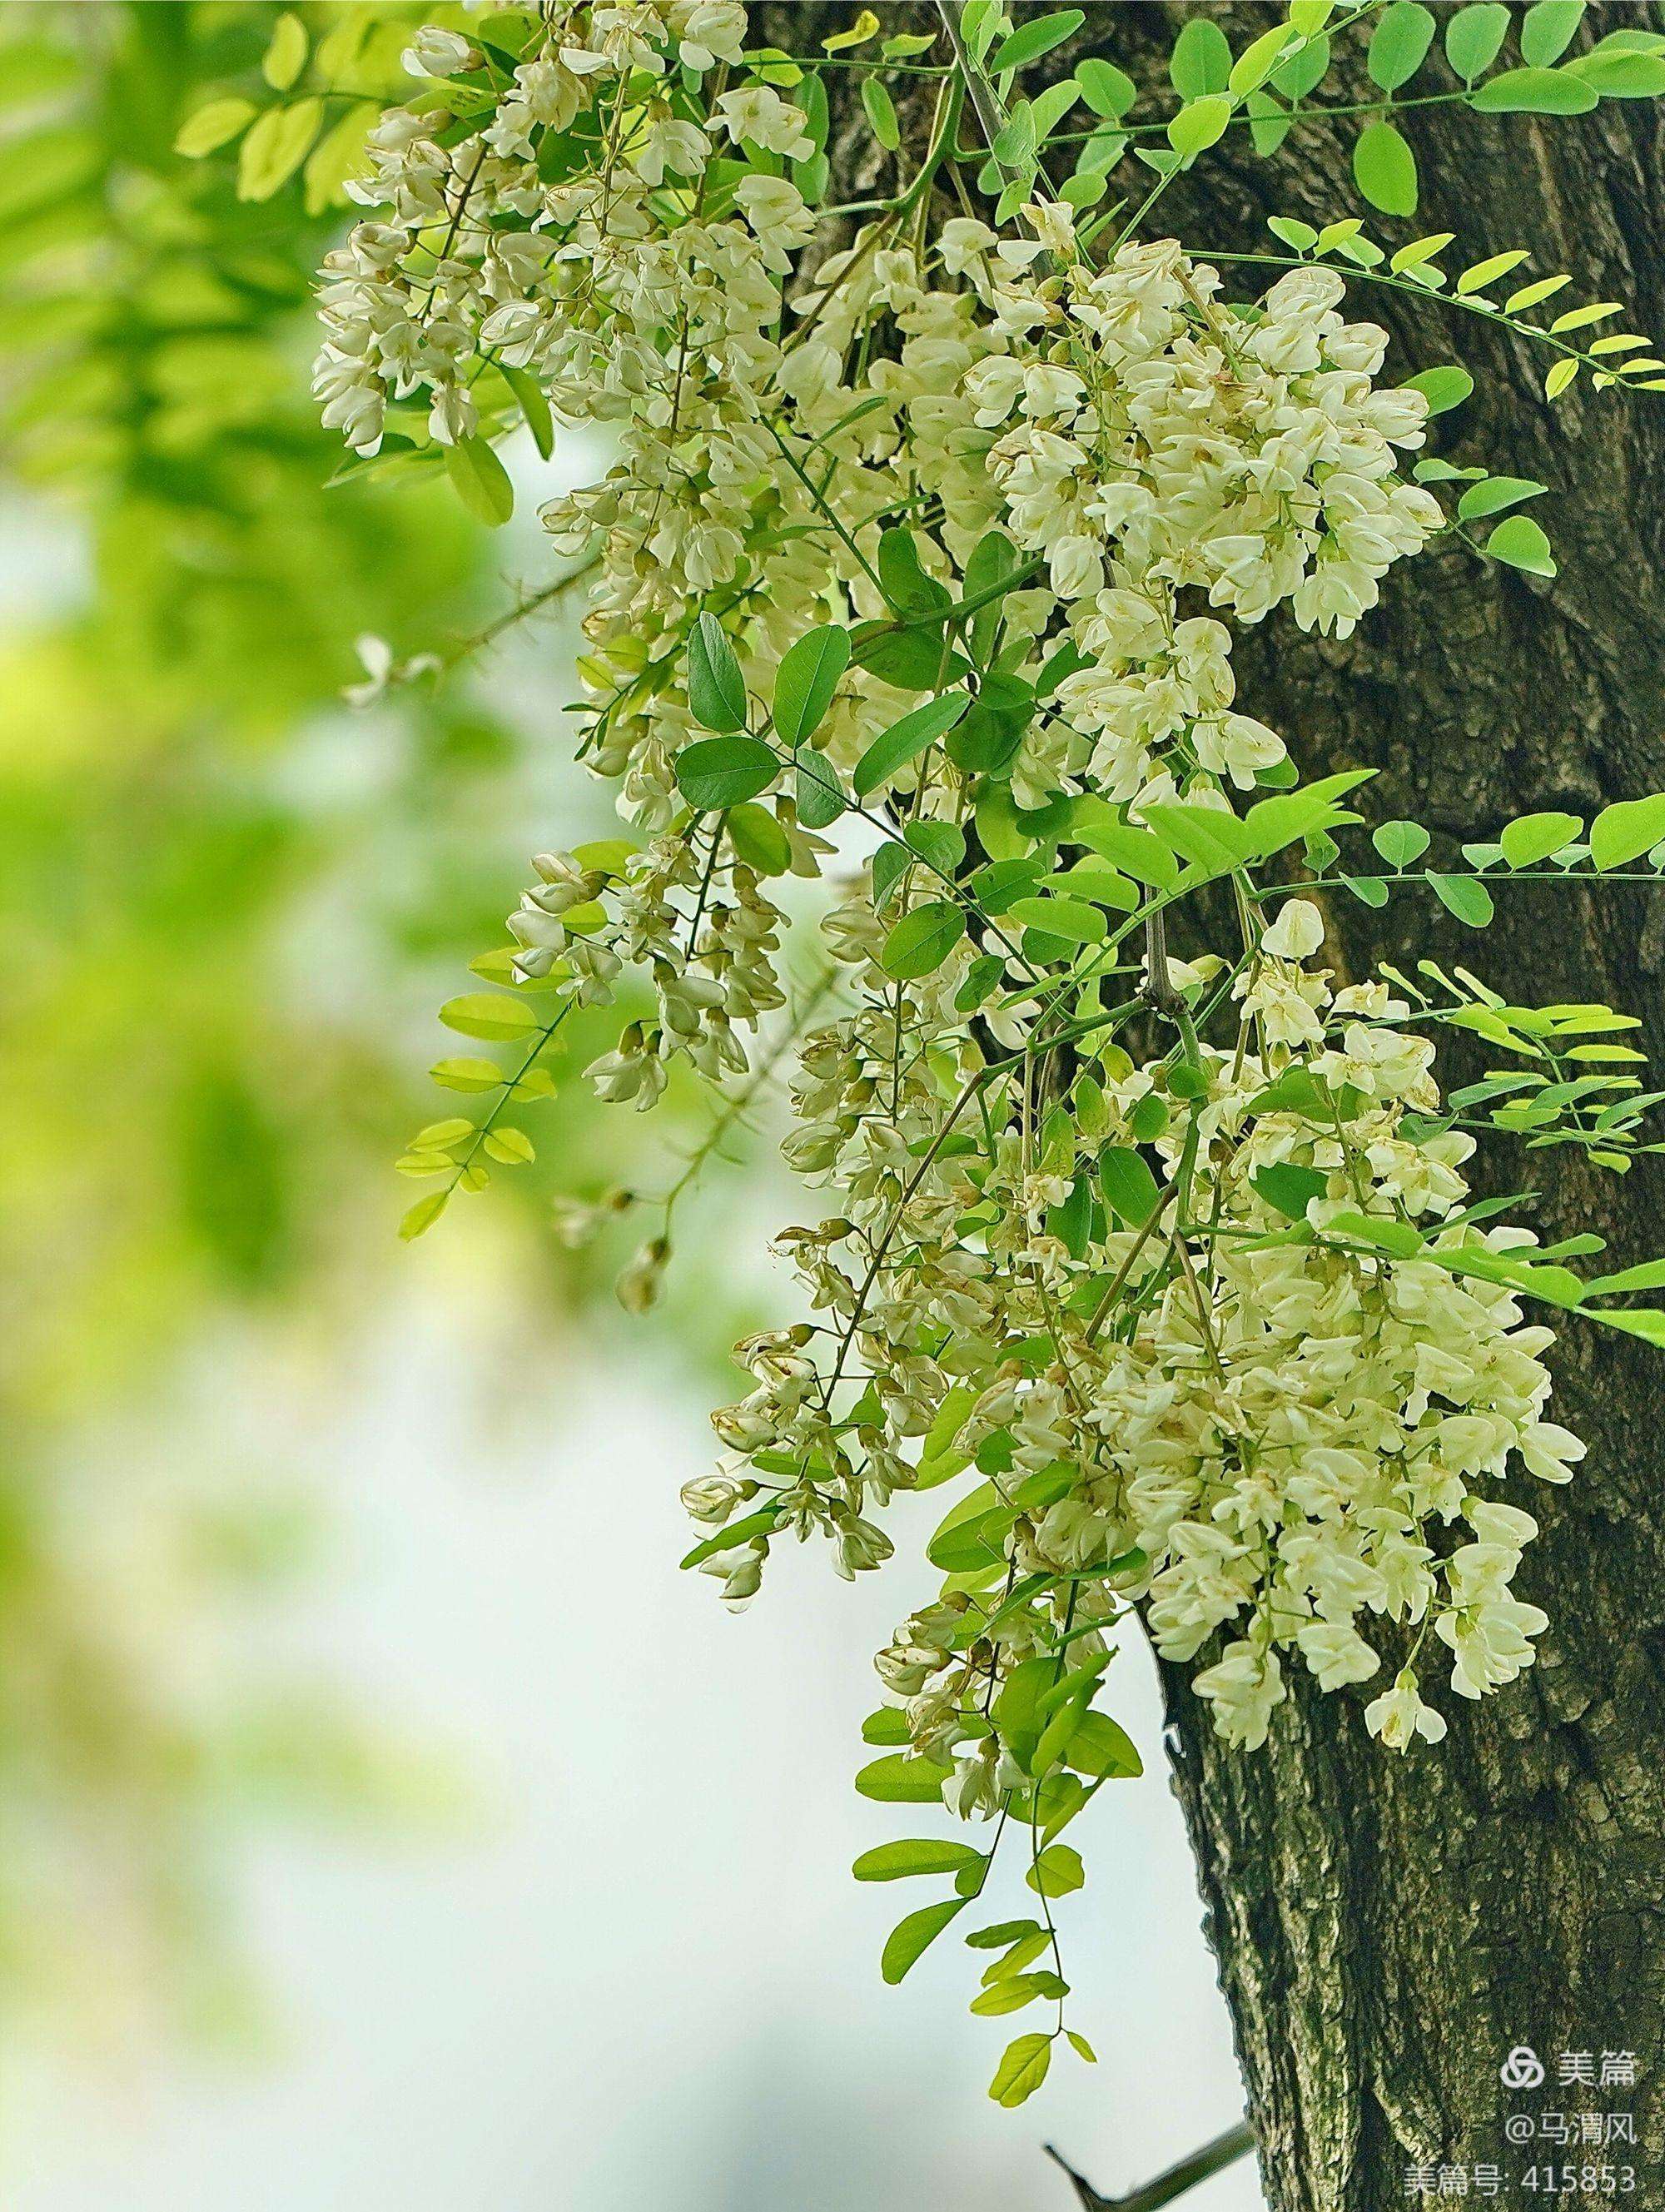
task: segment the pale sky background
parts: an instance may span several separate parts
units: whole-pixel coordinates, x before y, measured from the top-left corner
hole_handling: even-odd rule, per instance
[[[1115,1700],[1152,1771],[1107,1793],[1079,1832],[1090,1881],[1062,1909],[1079,2024],[1100,2052],[1097,2069],[1067,2063],[1021,2112],[1003,2112],[983,2093],[1012,2023],[968,2015],[980,1960],[946,1937],[895,1990],[877,1972],[884,1933],[924,1885],[857,1886],[847,1872],[858,1850],[920,1825],[920,1809],[872,1807],[852,1791],[860,1717],[877,1702],[870,1654],[905,1606],[906,1566],[844,1586],[815,1551],[793,1552],[746,1614],[728,1616],[708,1579],[675,1571],[686,1536],[677,1488],[708,1461],[702,1405],[625,1349],[571,1336],[506,1388],[479,1306],[462,1311],[439,1243],[421,1247],[417,1287],[369,1335],[346,1401],[300,1401],[280,1376],[221,1369],[220,1448],[300,1464],[343,1524],[335,1572],[281,1617],[280,1648],[345,1683],[365,1710],[467,1750],[483,1809],[448,1838],[264,1836],[243,1852],[240,1887],[287,2048],[241,2059],[179,2057],[113,2079],[36,2070],[23,2117],[31,2153],[10,2212],[1009,2212],[1074,2203],[1039,2145],[1051,2139],[1104,2191],[1125,2191],[1233,2120],[1239,2098],[1224,2013],[1201,1936],[1188,1849],[1162,1765],[1153,1673],[1138,1649],[1117,1662]],[[1252,2212],[1259,2194],[1243,2166],[1192,2193],[1186,2212]]]

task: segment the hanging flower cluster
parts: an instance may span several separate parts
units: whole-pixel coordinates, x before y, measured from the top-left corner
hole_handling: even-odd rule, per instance
[[[1039,191],[1015,232],[964,214],[927,219],[963,122],[961,78],[939,77],[917,174],[858,228],[823,224],[825,91],[776,55],[746,59],[743,10],[724,0],[622,0],[560,8],[509,71],[459,32],[423,31],[410,63],[459,95],[392,112],[374,132],[364,220],[326,268],[317,386],[326,418],[362,455],[398,425],[489,470],[477,394],[501,378],[527,411],[616,426],[614,465],[545,511],[556,545],[592,557],[582,757],[616,784],[635,839],[543,857],[511,922],[515,981],[560,994],[532,1056],[570,1006],[610,1003],[627,969],[650,981],[653,1004],[588,1071],[603,1097],[653,1106],[679,1056],[713,1082],[755,1080],[759,1037],[795,1037],[787,1158],[828,1211],[778,1239],[802,1281],[805,1317],[738,1347],[752,1387],[714,1416],[724,1463],[684,1493],[707,1535],[691,1557],[744,1604],[782,1537],[823,1536],[846,1577],[890,1555],[880,1517],[893,1492],[961,1484],[929,1554],[948,1579],[878,1659],[892,1707],[872,1788],[1026,1826],[1042,1897],[1070,1885],[1051,1838],[1132,1753],[1096,1704],[1115,1622],[1133,1607],[1237,1743],[1261,1745],[1296,1668],[1328,1691],[1369,1682],[1366,1725],[1395,1749],[1446,1730],[1422,1690],[1437,1661],[1458,1696],[1478,1698],[1528,1666],[1546,1616],[1511,1591],[1534,1521],[1508,1495],[1517,1474],[1563,1481],[1583,1447],[1545,1416],[1550,1333],[1522,1310],[1561,1273],[1468,1200],[1469,1136],[1441,1106],[1426,997],[1381,980],[1334,987],[1318,905],[1263,895],[1256,870],[1292,845],[1322,866],[1355,775],[1302,787],[1279,735],[1236,706],[1231,630],[1285,610],[1301,629],[1345,636],[1446,518],[1404,459],[1423,446],[1428,398],[1381,382],[1386,334],[1345,316],[1342,275],[1303,264],[1245,301],[1173,240],[1115,241]],[[820,1017],[797,1022],[778,884],[825,878]],[[1166,951],[1168,911],[1211,884],[1231,942],[1184,962]],[[414,1164],[466,1180],[497,1109],[417,1140]],[[670,1249],[661,1234],[626,1272],[627,1303],[646,1304]],[[950,1914],[982,1887],[989,1856],[960,1848],[962,1879]]]

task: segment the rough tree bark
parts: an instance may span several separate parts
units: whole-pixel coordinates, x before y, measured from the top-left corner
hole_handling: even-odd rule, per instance
[[[1298,1682],[1260,1754],[1220,1746],[1182,1668],[1166,1680],[1172,1759],[1275,2212],[1380,2212],[1404,2202],[1407,2166],[1589,2163],[1589,2150],[1505,2143],[1510,2112],[1633,2110],[1638,2145],[1601,2154],[1637,2169],[1635,2203],[1665,2203],[1665,1364],[1647,1348],[1570,1322],[1556,1352],[1557,1413],[1589,1442],[1584,1471],[1565,1492],[1528,1485],[1542,1527],[1519,1584],[1553,1619],[1536,1669],[1480,1708],[1454,1711],[1447,1741],[1396,1759],[1366,1738],[1359,1695],[1319,1695]],[[1371,809],[1416,817],[1454,844],[1521,811],[1561,805],[1586,816],[1606,801],[1665,787],[1665,398],[1576,392],[1551,411],[1541,400],[1542,357],[1457,310],[1361,287],[1357,308],[1391,327],[1400,372],[1461,357],[1478,384],[1442,450],[1543,481],[1561,575],[1543,586],[1449,548],[1396,568],[1378,611],[1345,643],[1306,639],[1276,617],[1238,651],[1246,705],[1282,731],[1306,769],[1374,766]],[[1534,274],[1574,270],[1580,296],[1629,301],[1637,329],[1665,331],[1665,120],[1656,101],[1625,101],[1546,123],[1434,106],[1412,117],[1424,193],[1415,223],[1375,222],[1386,243],[1449,228],[1465,257],[1528,245]],[[1330,916],[1338,957],[1355,974],[1377,959],[1465,961],[1528,1001],[1602,999],[1642,1016],[1650,1056],[1665,1060],[1665,897],[1631,890],[1574,896],[1524,889],[1499,895],[1498,921],[1478,940],[1422,897]],[[1350,190],[1351,125],[1298,130],[1269,163],[1235,135],[1164,202],[1162,224],[1200,248],[1266,250],[1265,216],[1366,212]],[[1610,1237],[1615,1266],[1665,1249],[1665,1178],[1652,1163],[1624,1179],[1590,1174],[1566,1152],[1535,1155],[1547,1235],[1592,1228]],[[1177,19],[1197,7],[1085,3],[1088,23],[1046,68],[1100,51],[1147,83],[1159,79]],[[1557,2086],[1562,2051],[1634,2053],[1637,2091]],[[836,197],[867,186],[874,149],[841,100]],[[1533,2045],[1549,2070],[1542,2090],[1510,2094],[1498,2069],[1518,2044]],[[1214,5],[1236,47],[1282,15],[1269,5]],[[838,9],[758,9],[765,28],[804,40]],[[1658,10],[1595,7],[1580,42]],[[1276,272],[1237,270],[1234,291]]]

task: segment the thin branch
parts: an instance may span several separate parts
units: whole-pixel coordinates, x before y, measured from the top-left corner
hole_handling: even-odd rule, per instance
[[[968,51],[961,32],[954,0],[937,0],[937,9],[953,52],[956,64],[969,92],[984,135],[990,146],[1000,134],[1005,121],[992,86]]]
[[[1045,2151],[1065,2172],[1074,2185],[1085,2212],[1155,2212],[1231,2164],[1255,2148],[1255,2137],[1249,2124],[1242,2121],[1128,2196],[1115,2198],[1103,2197],[1048,2143]]]

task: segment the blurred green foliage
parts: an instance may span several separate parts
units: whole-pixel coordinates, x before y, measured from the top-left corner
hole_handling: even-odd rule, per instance
[[[0,568],[0,2005],[148,1973],[155,1950],[195,1959],[215,1838],[228,1799],[267,1795],[274,1779],[331,1798],[376,1783],[376,1747],[231,1668],[189,1675],[176,1662],[216,1594],[291,1561],[292,1515],[236,1468],[210,1468],[208,1498],[126,1480],[124,1454],[94,1437],[227,1314],[275,1331],[344,1312],[409,1260],[391,1234],[409,1192],[386,1169],[405,1128],[435,1110],[422,1071],[451,1041],[431,1018],[472,956],[494,945],[558,785],[547,702],[532,746],[465,670],[355,716],[338,703],[365,629],[407,653],[467,640],[513,605],[501,553],[440,485],[326,487],[339,449],[316,425],[306,392],[310,282],[342,213],[303,169],[263,201],[238,199],[234,162],[182,159],[173,142],[209,89],[257,76],[280,10],[263,4],[10,5],[0,17],[0,415],[9,548]],[[483,1233],[519,1235],[549,1288],[588,1290],[619,1260],[562,1254],[542,1231],[548,1190],[609,1182],[634,1138],[579,1091],[559,1160],[517,1179],[524,1204]],[[396,70],[402,8],[300,9],[314,37],[359,21],[368,69]],[[564,656],[547,629],[536,640],[546,667]]]

